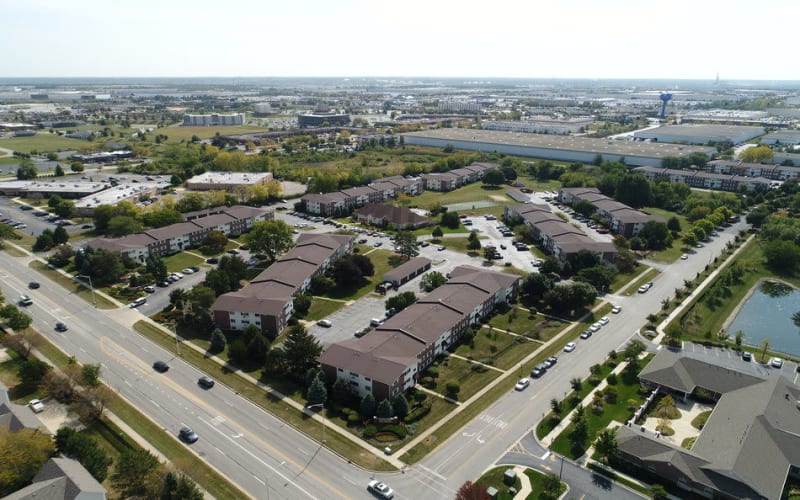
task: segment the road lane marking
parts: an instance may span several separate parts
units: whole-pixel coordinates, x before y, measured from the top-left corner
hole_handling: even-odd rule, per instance
[[[430,474],[438,478],[443,481],[446,481],[447,479],[446,477],[427,467],[421,464],[418,464],[418,467]]]

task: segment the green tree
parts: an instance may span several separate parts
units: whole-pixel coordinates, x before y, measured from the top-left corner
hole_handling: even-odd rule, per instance
[[[154,253],[149,253],[145,261],[145,272],[151,274],[159,281],[164,281],[167,276],[167,266],[161,257]]]
[[[779,272],[789,274],[794,273],[800,263],[800,249],[795,242],[786,240],[775,240],[767,243],[764,247],[764,255],[769,266]]]
[[[53,212],[60,217],[65,219],[70,218],[73,214],[75,209],[75,205],[73,201],[69,200],[62,200],[53,207]]]
[[[495,187],[503,184],[506,180],[505,176],[501,170],[497,169],[493,169],[485,172],[482,178],[482,184],[490,186]]]
[[[358,266],[350,258],[344,257],[335,261],[331,269],[331,273],[336,283],[337,287],[344,288],[351,288],[360,285],[364,279],[363,274]]]
[[[608,428],[600,432],[598,435],[594,445],[595,449],[603,459],[604,462],[608,463],[609,459],[615,455],[618,447],[616,436],[617,428]]]
[[[387,399],[383,399],[378,405],[377,410],[377,416],[380,418],[390,418],[394,416],[394,410],[391,402]]]
[[[218,353],[224,351],[227,343],[227,339],[221,329],[215,328],[212,332],[210,339],[209,351],[213,353]]]
[[[292,374],[300,378],[309,368],[316,365],[316,360],[322,351],[322,347],[317,339],[312,335],[308,333],[302,325],[295,325],[289,328],[289,332],[283,346],[287,366]]]
[[[419,287],[421,291],[430,292],[447,282],[447,278],[441,273],[437,271],[431,271],[422,276]]]
[[[202,252],[208,255],[218,254],[224,251],[228,242],[228,238],[223,232],[216,230],[211,230],[203,240],[200,247]]]
[[[460,219],[458,213],[449,211],[442,214],[441,219],[441,225],[447,227],[451,229],[457,229],[460,225]]]
[[[230,279],[226,272],[220,269],[212,269],[206,273],[206,286],[212,289],[217,296],[218,296],[231,291]]]
[[[436,226],[431,233],[433,238],[438,239],[443,237],[443,232],[440,226]]]
[[[60,164],[57,164],[54,170],[54,177],[62,177],[66,174],[65,173],[63,169]]]
[[[110,236],[115,237],[119,237],[140,232],[143,230],[143,224],[134,218],[129,216],[115,216],[110,219],[107,231]]]
[[[315,377],[311,383],[307,391],[307,396],[308,406],[322,404],[324,405],[327,399],[327,390],[325,385],[319,377]]]
[[[30,180],[34,179],[38,176],[38,172],[32,161],[28,159],[23,159],[20,164],[17,170],[16,176],[18,180]]]
[[[30,326],[32,319],[30,316],[20,311],[18,307],[12,304],[8,304],[0,308],[0,316],[6,319],[5,324],[13,330],[18,331],[24,330]]]
[[[363,276],[373,276],[375,271],[374,264],[368,256],[360,254],[352,254],[348,257],[352,262],[352,263],[356,265]]]
[[[391,297],[385,301],[385,309],[388,311],[393,309],[396,314],[416,302],[418,299],[414,292],[406,291],[408,292],[403,292]]]
[[[394,248],[396,252],[402,255],[407,259],[416,254],[418,245],[417,238],[412,231],[400,231],[396,233],[394,244]]]
[[[270,348],[270,341],[259,331],[251,338],[247,345],[250,360],[260,365],[264,364],[266,360],[267,354]]]
[[[337,377],[336,381],[333,383],[332,390],[332,397],[334,402],[339,405],[346,405],[351,397],[352,393],[349,383],[345,379],[341,377]]]
[[[162,500],[203,500],[204,496],[194,481],[182,474],[175,473],[170,471],[165,475],[159,498]]]
[[[189,292],[188,297],[191,304],[202,309],[209,309],[213,304],[216,299],[216,295],[214,290],[204,285],[199,284],[194,286]]]
[[[19,366],[17,373],[21,383],[27,386],[37,386],[41,384],[47,374],[51,369],[50,365],[34,357],[29,357],[22,362]]]
[[[561,481],[558,476],[552,473],[547,473],[544,477],[542,481],[542,486],[543,490],[542,494],[544,498],[548,500],[557,498],[561,492]]]
[[[111,477],[111,481],[116,491],[126,498],[139,496],[147,497],[154,485],[158,483],[157,472],[159,465],[158,459],[143,448],[134,447],[130,448],[123,448],[115,468],[115,472]]]
[[[28,485],[53,453],[54,447],[51,436],[36,429],[23,428],[13,433],[7,426],[0,426],[0,497],[4,497]]]
[[[45,229],[36,239],[32,248],[33,251],[36,252],[47,251],[55,246],[54,237],[53,231],[49,229]]]
[[[480,240],[476,237],[474,238],[469,238],[467,246],[468,250],[473,251],[471,252],[476,252],[481,249],[481,245]],[[469,233],[472,234],[476,234],[473,232]]]
[[[252,252],[265,254],[270,261],[275,261],[279,255],[285,252],[293,246],[291,227],[281,220],[274,220],[270,221],[263,221],[254,223],[251,231],[244,237]]]
[[[409,408],[409,404],[403,393],[399,393],[392,399],[392,406],[394,415],[402,419],[408,414]]]
[[[228,344],[228,356],[231,361],[235,364],[240,364],[248,359],[248,354],[247,345],[244,340],[240,338],[237,338]]]
[[[81,384],[86,387],[98,387],[101,383],[100,379],[101,367],[101,363],[95,364],[84,364],[81,368]]]
[[[55,439],[56,446],[56,450],[65,456],[76,460],[81,463],[94,478],[99,482],[103,482],[106,478],[108,474],[108,470],[113,461],[97,443],[94,439],[69,427],[62,427],[57,431]]]
[[[59,245],[67,243],[69,239],[69,235],[64,227],[65,226],[57,226],[53,233],[53,242],[55,245]]]
[[[363,417],[369,419],[376,415],[377,405],[376,399],[373,394],[369,391],[362,399],[360,405],[360,412]]]
[[[460,385],[458,381],[452,380],[446,383],[446,392],[447,396],[453,399],[457,399],[457,397],[460,391]]]

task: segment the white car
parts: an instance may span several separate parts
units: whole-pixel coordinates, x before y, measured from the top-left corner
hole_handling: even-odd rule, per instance
[[[681,260],[687,260],[688,258],[688,254],[682,254],[680,257]]]
[[[617,305],[616,305],[612,308],[611,312],[614,314],[617,314],[621,312],[621,306]]]
[[[589,329],[592,333],[596,333],[597,332],[601,329],[602,325],[598,322],[596,322],[589,327]]]
[[[770,365],[775,368],[782,368],[783,363],[783,359],[777,357],[773,357],[770,361]]]
[[[570,352],[574,351],[576,347],[576,343],[574,342],[570,342],[566,344],[563,350],[565,351],[563,352]]]
[[[607,317],[601,317],[599,321],[598,322],[603,326],[607,325],[609,322],[609,318]]]
[[[527,378],[521,378],[516,384],[514,388],[515,390],[520,391],[524,390],[526,388],[530,385],[530,380]]]
[[[317,325],[327,328],[329,328],[332,326],[332,322],[331,321],[326,319],[322,319],[317,322]]]
[[[186,275],[191,274],[195,273],[194,272],[191,268],[186,268],[181,271],[181,272]]]
[[[392,499],[394,494],[393,490],[386,484],[376,480],[371,480],[368,484],[367,488],[370,492],[379,496],[385,499]]]
[[[653,285],[653,283],[651,282],[647,282],[639,287],[638,292],[639,293],[646,293]]]
[[[34,399],[30,401],[29,400],[28,406],[29,405],[34,413],[39,413],[43,411],[44,409],[44,405],[42,401],[38,399]]]

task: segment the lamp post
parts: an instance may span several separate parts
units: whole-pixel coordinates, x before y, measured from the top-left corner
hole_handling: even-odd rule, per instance
[[[77,275],[77,278],[84,278],[88,279],[89,284],[93,301],[93,304],[95,308],[97,308],[96,299],[94,290],[91,278],[92,277],[88,275],[84,275],[80,274],[82,275]]]
[[[320,415],[322,426],[322,440],[321,444],[325,443],[325,421],[324,416]],[[319,404],[308,405],[307,407],[308,409],[315,408],[323,408],[325,404],[321,403],[317,403]]]
[[[179,345],[180,347],[177,331],[177,322],[171,323],[175,339],[176,349],[177,356],[180,357],[180,352]]]

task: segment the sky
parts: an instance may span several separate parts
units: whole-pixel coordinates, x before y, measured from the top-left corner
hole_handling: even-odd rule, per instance
[[[335,0],[0,0],[0,77],[289,77],[293,76],[382,77],[647,78],[714,79],[718,73],[721,79],[800,80],[796,49],[800,44],[795,29],[800,16],[800,0],[763,0],[759,2],[732,0]]]

